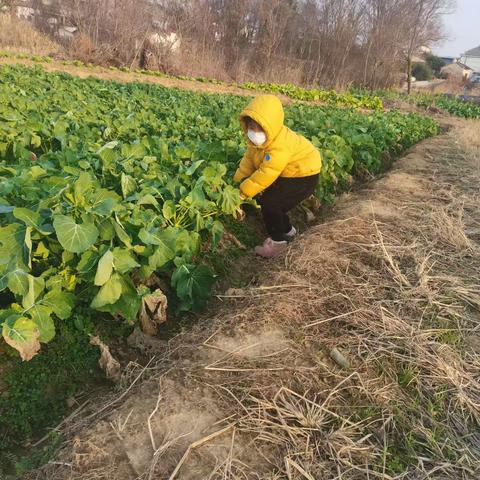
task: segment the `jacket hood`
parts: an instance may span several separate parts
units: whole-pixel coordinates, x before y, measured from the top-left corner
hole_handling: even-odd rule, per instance
[[[245,117],[249,117],[259,124],[265,132],[267,137],[267,140],[265,144],[260,147],[263,148],[268,145],[278,136],[284,125],[284,113],[281,101],[275,95],[261,95],[254,98],[242,112],[240,115],[240,123],[246,135],[247,129],[245,121]]]

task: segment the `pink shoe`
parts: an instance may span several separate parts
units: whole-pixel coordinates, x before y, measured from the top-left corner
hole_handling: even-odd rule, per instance
[[[287,241],[274,241],[270,238],[267,238],[264,242],[262,246],[255,247],[255,252],[256,254],[265,258],[272,258],[277,256],[283,253],[287,248]]]

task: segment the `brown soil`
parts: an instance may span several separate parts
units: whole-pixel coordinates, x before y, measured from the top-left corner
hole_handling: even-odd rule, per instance
[[[393,166],[393,170],[361,191],[342,196],[329,219],[301,236],[281,259],[254,264],[261,281],[253,288],[229,290],[221,297],[222,306],[205,317],[197,325],[158,348],[147,367],[131,364],[124,370],[121,388],[106,398],[92,401],[63,425],[61,431],[67,440],[56,459],[26,478],[31,479],[109,480],[152,479],[307,479],[428,478],[475,479],[480,473],[480,337],[478,329],[480,318],[480,199],[479,122],[458,122],[449,133],[419,144]]]

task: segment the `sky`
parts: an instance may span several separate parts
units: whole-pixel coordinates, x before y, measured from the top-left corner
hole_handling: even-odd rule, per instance
[[[443,17],[446,28],[446,32],[449,38],[444,42],[438,44],[433,49],[436,54],[443,56],[459,56],[467,50],[480,46],[480,0],[457,0],[457,7],[454,13]]]

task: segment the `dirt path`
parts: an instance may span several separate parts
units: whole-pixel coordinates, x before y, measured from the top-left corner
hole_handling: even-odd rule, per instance
[[[124,374],[123,387],[108,398],[90,404],[66,422],[62,429],[67,441],[55,461],[30,475],[29,479],[171,479],[351,479],[384,478],[475,479],[480,473],[480,337],[479,333],[480,309],[480,123],[458,122],[451,132],[420,144],[398,162],[390,172],[360,192],[341,197],[330,220],[304,234],[281,260],[259,266],[261,281],[250,288],[226,292],[220,311],[171,341],[167,349],[157,351],[147,369],[131,364]]]

